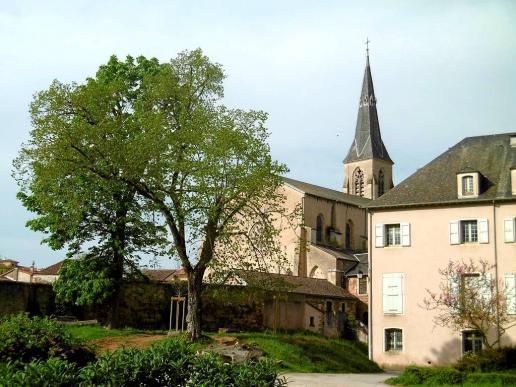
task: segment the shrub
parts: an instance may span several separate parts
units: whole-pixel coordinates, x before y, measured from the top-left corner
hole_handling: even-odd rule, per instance
[[[466,355],[456,363],[455,368],[461,371],[472,372],[486,372],[499,371],[516,368],[516,347],[512,346],[513,347],[507,347],[492,349],[486,349],[473,354]]]
[[[63,325],[54,320],[44,317],[37,317],[29,318],[27,314],[18,314],[6,318],[0,321],[0,336],[2,339],[0,342],[0,362],[16,362],[28,363],[32,361],[43,360],[53,357],[58,357],[80,365],[83,365],[95,359],[94,352],[80,340],[75,338],[64,329]]]
[[[34,387],[45,386],[50,386],[63,387],[76,386],[77,375],[78,371],[77,366],[74,364],[58,358],[50,358],[45,361],[34,361],[26,364],[4,363],[0,363],[0,386],[23,387],[36,386]]]
[[[451,385],[462,384],[464,380],[464,374],[455,369],[446,367],[438,367],[434,368],[414,366],[408,366],[400,376],[388,379],[386,383],[396,385],[419,385],[423,384],[428,385]]]
[[[278,376],[277,368],[271,360],[267,359],[260,360],[256,362],[250,362],[238,364],[225,363],[219,355],[211,353],[207,353],[199,357],[194,361],[190,375],[186,385],[190,387],[232,386],[237,387],[277,387],[286,386],[286,380]]]
[[[87,385],[110,385],[114,386],[135,385],[155,386],[172,385],[184,385],[195,357],[193,346],[181,339],[171,339],[155,345],[148,349],[120,349],[110,353],[105,353],[100,356],[95,363],[90,364],[81,370],[80,377],[83,383]]]

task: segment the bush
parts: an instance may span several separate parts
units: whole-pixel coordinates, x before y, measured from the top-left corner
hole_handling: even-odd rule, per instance
[[[277,368],[271,360],[266,359],[255,362],[236,364],[225,363],[218,354],[209,353],[199,357],[194,361],[191,373],[186,386],[191,387],[232,386],[237,387],[279,387],[287,385],[285,378],[279,378]]]
[[[24,364],[6,363],[0,363],[0,386],[25,387],[33,386],[37,387],[42,386],[50,386],[63,387],[76,386],[78,370],[75,364],[66,361],[58,358],[50,358],[45,361],[36,361]]]
[[[155,345],[148,349],[120,349],[110,353],[105,353],[98,358],[96,362],[88,365],[81,370],[80,375],[81,381],[87,385],[110,385],[114,386],[135,385],[153,386],[174,385],[183,385],[188,377],[191,365],[195,357],[193,346],[181,339],[172,339]]]
[[[81,340],[75,338],[64,329],[63,325],[54,320],[44,317],[37,317],[29,318],[27,314],[17,314],[19,315],[10,316],[0,321],[0,336],[2,339],[0,342],[0,362],[27,363],[39,360],[45,360],[54,357],[58,357],[79,365],[83,365],[95,359],[94,351],[85,345]]]
[[[456,369],[445,367],[438,367],[434,368],[414,366],[408,366],[400,376],[388,379],[386,383],[396,385],[454,385],[463,383],[465,375]]]
[[[507,347],[492,349],[486,349],[473,354],[466,355],[456,363],[455,368],[461,371],[472,372],[487,372],[507,370],[516,368],[516,347],[512,346],[513,347]]]

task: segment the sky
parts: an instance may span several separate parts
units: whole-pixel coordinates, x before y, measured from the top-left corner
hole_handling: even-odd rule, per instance
[[[408,1],[121,1],[48,1],[0,1],[0,256],[15,259],[28,266],[34,260],[37,267],[45,267],[63,258],[64,253],[40,244],[43,235],[25,228],[25,222],[33,216],[16,199],[17,186],[11,175],[13,161],[31,129],[28,107],[34,93],[47,88],[54,78],[64,82],[82,82],[113,54],[121,57],[142,55],[167,61],[181,51],[200,47],[212,60],[222,64],[226,73],[224,105],[236,108],[263,110],[269,114],[270,146],[274,158],[288,165],[290,177],[341,191],[343,179],[343,160],[352,142],[365,60],[365,39],[370,39],[370,58],[382,136],[394,164],[395,185],[465,137],[516,131],[516,1]],[[174,266],[175,262],[163,258],[162,267]]]

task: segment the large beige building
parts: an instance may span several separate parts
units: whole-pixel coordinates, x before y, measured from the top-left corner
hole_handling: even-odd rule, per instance
[[[516,133],[466,138],[435,159],[368,206],[369,214],[370,309],[370,356],[381,365],[394,368],[414,364],[428,365],[451,363],[460,358],[465,352],[478,349],[482,345],[477,332],[468,328],[458,331],[436,325],[433,320],[437,312],[422,308],[423,301],[428,295],[426,289],[437,292],[443,278],[438,272],[451,261],[487,260],[494,267],[489,275],[507,292],[509,311],[516,321],[516,296],[515,292],[516,260]],[[512,327],[502,338],[502,344],[516,343],[516,327]],[[497,330],[494,326],[490,335],[496,335]],[[465,272],[464,276],[478,275]]]

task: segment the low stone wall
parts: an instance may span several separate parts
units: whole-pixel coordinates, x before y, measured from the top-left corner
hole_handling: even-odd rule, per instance
[[[122,287],[119,308],[120,320],[123,326],[147,329],[168,329],[170,317],[171,297],[187,294],[186,283],[182,282],[172,283],[134,283],[126,284]],[[106,321],[109,306],[104,305],[81,307],[76,307],[55,305],[55,295],[50,284],[32,284],[2,281],[0,285],[0,317],[5,315],[26,312],[36,315],[73,315],[80,319],[96,319],[102,322]],[[218,287],[215,292],[208,288],[203,297],[203,328],[212,332],[220,328],[227,328],[233,330],[256,330],[263,328],[263,302],[241,289],[231,289],[227,291]],[[175,323],[175,314],[172,319]]]

